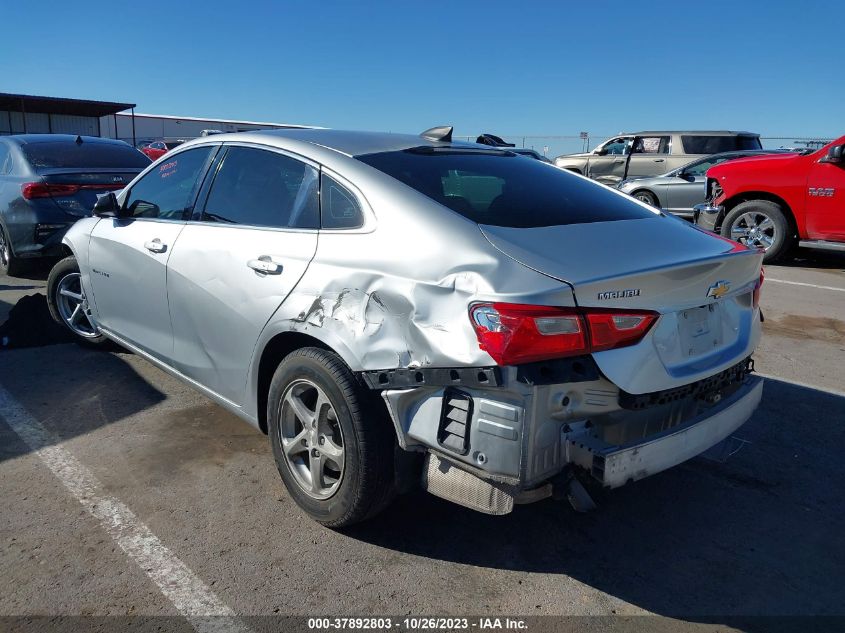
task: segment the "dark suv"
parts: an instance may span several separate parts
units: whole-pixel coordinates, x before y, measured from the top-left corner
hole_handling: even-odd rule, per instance
[[[28,261],[40,257],[58,256],[62,254],[62,236],[78,218],[90,216],[98,194],[122,188],[151,162],[148,157],[124,142],[96,137],[50,134],[33,134],[0,137],[0,274],[14,275],[23,271]]]

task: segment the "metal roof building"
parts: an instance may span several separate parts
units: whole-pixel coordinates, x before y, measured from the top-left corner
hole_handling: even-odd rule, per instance
[[[134,113],[135,114],[121,113],[114,116],[104,117],[101,123],[101,135],[122,140],[134,145],[143,142],[158,140],[174,141],[179,140],[187,140],[201,136],[204,129],[229,133],[270,129],[302,128],[307,126],[279,123],[210,118]]]
[[[137,114],[133,111],[137,104],[4,93],[0,93],[0,135],[35,133],[58,133],[97,136],[119,139],[136,146],[143,141],[164,140],[186,140],[200,136],[204,130],[230,132],[309,127],[300,125],[212,118],[184,117],[168,115]]]
[[[101,120],[105,117],[113,117],[119,112],[133,109],[136,104],[88,100],[5,93],[0,93],[0,135],[31,133],[62,133],[101,136]]]

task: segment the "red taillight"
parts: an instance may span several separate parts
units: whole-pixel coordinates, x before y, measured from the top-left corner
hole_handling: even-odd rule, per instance
[[[585,315],[589,327],[591,347],[590,352],[602,351],[631,345],[641,340],[657,318],[657,314],[643,311],[607,310],[586,310]]]
[[[654,312],[605,309],[585,309],[500,303],[486,303],[473,305],[470,311],[470,317],[481,347],[500,365],[510,365],[596,352],[631,345],[641,340],[657,318]]]
[[[105,184],[96,184],[92,183],[80,184],[60,184],[34,182],[21,185],[22,195],[27,200],[39,198],[71,196],[75,194],[80,190],[113,190],[122,188],[126,185],[113,183]]]
[[[29,199],[66,196],[75,194],[79,189],[79,185],[59,184],[51,184],[34,182],[22,185],[22,194],[25,199]]]
[[[501,366],[586,353],[587,349],[586,329],[582,318],[578,312],[572,309],[517,304],[495,303],[474,305],[469,313],[481,347]]]
[[[764,270],[765,269],[761,268],[760,276],[758,280],[755,285],[753,292],[753,307],[758,309],[759,304],[762,286],[764,282]]]

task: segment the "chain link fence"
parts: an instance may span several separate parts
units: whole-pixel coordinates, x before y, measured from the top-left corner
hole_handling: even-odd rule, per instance
[[[590,134],[572,135],[511,135],[501,136],[506,142],[511,143],[521,148],[530,148],[552,159],[559,155],[577,153],[589,151],[602,142],[616,135],[612,134]],[[805,149],[817,149],[831,142],[832,138],[797,136],[782,136],[778,137],[760,137],[764,149],[792,148]],[[455,136],[456,140],[474,142],[478,136]]]

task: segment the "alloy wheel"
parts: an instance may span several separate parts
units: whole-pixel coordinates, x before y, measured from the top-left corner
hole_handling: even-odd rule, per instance
[[[776,226],[770,217],[764,213],[751,211],[737,217],[731,226],[730,232],[732,239],[751,247],[755,247],[764,250],[768,250],[776,240]]]
[[[279,416],[279,431],[281,446],[287,465],[297,484],[305,493],[316,499],[327,499],[335,493],[340,485],[344,471],[344,446],[342,430],[335,410],[324,391],[309,379],[297,379],[288,386],[281,400]]]
[[[66,275],[59,281],[56,291],[56,306],[65,324],[76,334],[85,338],[97,338],[100,334],[98,328],[91,323],[88,314],[88,306],[84,291],[81,284],[81,276],[79,272],[73,272]]]

